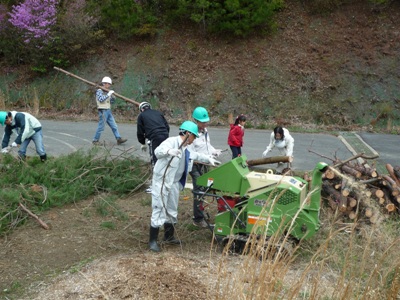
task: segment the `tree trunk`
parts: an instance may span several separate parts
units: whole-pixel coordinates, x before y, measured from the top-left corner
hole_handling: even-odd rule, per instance
[[[276,156],[274,157],[269,157],[253,160],[248,160],[247,162],[248,166],[254,166],[259,165],[276,163],[281,162],[289,162],[289,163],[293,161],[293,158],[288,156]]]
[[[322,190],[329,195],[329,196],[336,204],[340,211],[342,211],[342,212],[347,210],[347,198],[342,196],[340,192],[334,189],[329,183],[325,182],[324,182],[322,186]]]
[[[343,172],[344,172],[351,175],[356,178],[360,178],[362,173],[357,170],[346,165],[343,165],[341,168]]]

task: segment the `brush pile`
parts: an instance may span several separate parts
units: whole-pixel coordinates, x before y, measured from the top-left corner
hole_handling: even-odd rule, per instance
[[[341,162],[336,160],[330,168],[324,175],[322,189],[322,194],[331,208],[351,220],[366,220],[373,224],[378,223],[391,215],[400,213],[400,167],[386,164],[387,174],[378,174],[375,168],[368,165],[365,159],[374,159],[377,157],[369,157],[365,156],[361,153],[351,158]]]

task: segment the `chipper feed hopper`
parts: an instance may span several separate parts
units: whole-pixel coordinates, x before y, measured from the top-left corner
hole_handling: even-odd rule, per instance
[[[198,178],[197,183],[207,189],[201,195],[216,197],[218,205],[218,212],[215,218],[215,226],[213,230],[217,240],[226,242],[230,239],[239,240],[244,243],[251,234],[271,236],[278,232],[278,234],[288,234],[298,240],[312,237],[319,228],[319,215],[322,179],[322,175],[329,166],[324,163],[318,163],[313,172],[311,183],[297,177],[273,174],[270,170],[265,173],[249,170],[246,160],[246,156],[240,156],[214,169]]]

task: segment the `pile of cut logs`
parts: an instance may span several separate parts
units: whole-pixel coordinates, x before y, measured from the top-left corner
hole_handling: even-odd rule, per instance
[[[374,168],[367,165],[365,160],[361,163],[353,160],[360,158],[372,159],[377,157],[366,157],[362,153],[342,162],[335,161],[324,175],[322,190],[322,197],[327,200],[330,207],[350,219],[366,219],[375,224],[381,221],[391,214],[396,214],[400,213],[400,166],[393,167],[391,164],[386,164],[387,174],[379,174]]]

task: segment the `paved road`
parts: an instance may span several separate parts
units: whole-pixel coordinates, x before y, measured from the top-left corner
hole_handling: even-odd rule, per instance
[[[323,161],[331,164],[331,160],[324,157],[345,159],[352,156],[351,147],[339,137],[327,134],[301,133],[292,133],[295,140],[294,154],[295,158],[292,166],[294,170],[312,170],[317,162]],[[64,122],[45,120],[41,120],[43,127],[44,141],[47,153],[51,156],[56,156],[70,153],[79,149],[88,149],[92,146],[91,142],[97,126],[97,122]],[[115,140],[109,127],[106,128],[101,137],[101,141],[104,142],[107,147],[111,148],[113,153],[119,154],[123,151],[129,149],[134,154],[148,161],[148,154],[140,152],[140,146],[136,138],[136,124],[126,124],[118,123],[119,129],[122,136],[128,138],[128,142],[123,145],[117,146]],[[383,135],[364,133],[358,135],[380,154],[380,158],[394,165],[400,165],[397,161],[397,149],[400,144],[400,136],[396,135]],[[255,159],[260,158],[267,145],[270,131],[260,130],[246,129],[244,141],[243,153],[247,155],[248,159]],[[222,127],[210,127],[209,130],[211,138],[211,142],[214,147],[222,149],[228,149],[227,142],[228,128]],[[231,159],[230,149],[221,155],[220,160],[225,162]],[[171,126],[171,136],[178,134],[178,128],[175,126]],[[31,145],[28,151],[28,155],[35,155],[34,147]],[[279,151],[273,150],[271,155],[279,155]],[[316,153],[326,156],[325,157],[315,154]]]
[[[365,133],[359,133],[359,136],[379,154],[379,159],[377,160],[383,163],[389,163],[395,166],[400,166],[400,157],[399,153],[400,145],[400,135],[379,134]]]

